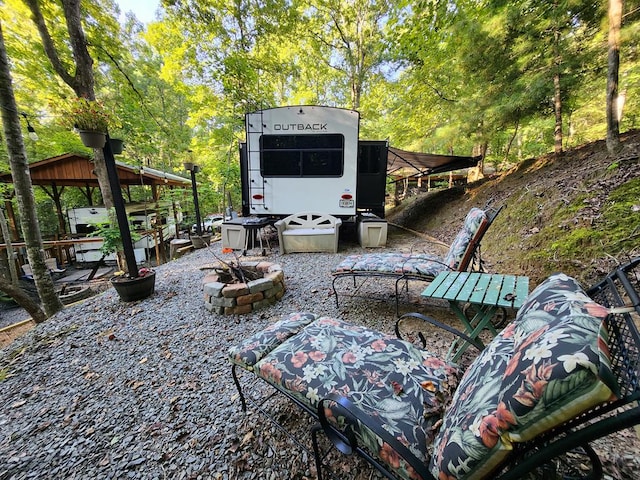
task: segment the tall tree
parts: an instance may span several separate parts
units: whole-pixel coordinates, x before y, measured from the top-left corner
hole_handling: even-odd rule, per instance
[[[401,11],[405,17],[399,19],[396,29],[400,53],[409,63],[410,83],[414,89],[420,77],[425,78],[431,92],[423,101],[403,102],[408,108],[426,112],[425,119],[434,125],[428,135],[433,138],[445,136],[459,146],[467,137],[475,139],[475,145],[503,143],[504,151],[515,141],[522,142],[522,132],[534,125],[537,131],[534,137],[543,139],[545,149],[552,145],[561,152],[564,114],[571,112],[590,61],[598,57],[592,39],[597,34],[602,12],[596,3],[577,0],[556,0],[552,2],[538,2],[531,0],[491,0],[487,2],[464,1],[456,2],[435,2],[423,11],[410,9]]]
[[[618,81],[620,58],[620,32],[622,21],[623,0],[609,0],[608,14],[609,22],[608,47],[608,59],[607,90],[606,105],[607,131],[606,142],[608,150],[612,155],[620,146],[619,134],[618,90]]]
[[[54,285],[45,263],[42,239],[36,213],[36,206],[20,124],[19,114],[13,91],[12,80],[2,32],[2,27],[0,23],[0,106],[2,110],[2,120],[15,190],[21,214],[20,219],[22,232],[25,240],[27,255],[33,274],[35,283],[45,311],[46,315],[50,316],[63,308],[62,304],[55,291]],[[35,314],[34,318],[36,322],[44,320],[33,308]],[[16,299],[24,304],[24,298],[18,294]],[[9,286],[8,293],[17,293]]]
[[[385,51],[385,23],[389,16],[393,3],[385,0],[316,0],[310,4],[304,15],[306,20],[304,26],[310,36],[314,61],[325,63],[337,73],[336,80],[344,82],[348,89],[348,106],[355,110],[359,110],[364,89],[375,72],[380,69],[386,58]]]
[[[32,14],[32,19],[38,29],[45,52],[55,71],[66,84],[71,87],[77,96],[95,100],[95,82],[93,70],[93,60],[87,48],[88,42],[82,24],[80,0],[62,0],[62,7],[67,26],[68,38],[63,42],[56,45],[47,25],[40,6],[39,0],[25,0]],[[111,192],[102,149],[94,149],[94,166],[100,189],[105,206],[110,210],[113,205],[113,198]],[[70,48],[73,65],[66,63],[58,50],[64,48]],[[52,17],[49,21],[55,21]]]

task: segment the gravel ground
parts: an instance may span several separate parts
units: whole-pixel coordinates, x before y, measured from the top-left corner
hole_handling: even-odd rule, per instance
[[[140,302],[122,303],[113,289],[65,309],[0,351],[0,387],[3,408],[0,423],[0,479],[43,478],[132,478],[147,479],[176,478],[296,478],[315,477],[312,458],[251,410],[245,415],[241,410],[226,354],[229,347],[288,313],[303,309],[333,316],[338,314],[331,291],[330,269],[346,254],[360,248],[352,243],[336,254],[314,254],[272,255],[267,259],[283,265],[287,293],[278,304],[250,315],[227,317],[205,311],[201,280],[216,260],[208,249],[197,250],[173,262],[157,267],[156,294]],[[381,319],[377,306],[384,310],[390,323],[394,317],[392,304],[352,301],[366,317]],[[275,405],[294,421],[306,421],[300,413],[286,405]],[[2,312],[5,322],[24,319],[24,311],[17,309]],[[220,243],[209,248],[220,255]]]
[[[345,299],[337,309],[331,291],[330,269],[346,254],[362,250],[354,243],[347,243],[338,254],[312,254],[272,255],[267,259],[283,265],[287,291],[281,302],[254,314],[229,317],[209,313],[203,306],[202,279],[216,260],[208,249],[200,250],[157,268],[156,293],[141,302],[121,303],[113,289],[65,309],[0,351],[0,394],[3,404],[0,426],[0,480],[33,478],[98,479],[251,479],[316,479],[312,455],[279,431],[252,406],[243,414],[231,375],[226,353],[229,347],[290,312],[305,310],[342,318],[391,332],[395,321],[394,303]],[[302,432],[301,443],[309,448],[308,419],[278,395],[268,402],[271,413],[291,431]],[[337,478],[362,479],[379,478],[372,468],[357,459],[337,456],[331,461]],[[397,234],[390,239],[387,249],[407,248],[416,239]],[[448,316],[441,304],[421,306],[435,316]],[[434,335],[431,349],[446,349],[448,341]],[[369,295],[381,286],[378,280],[367,285]],[[410,296],[416,301],[423,284],[411,289]],[[265,390],[260,383],[252,389],[257,395]],[[219,255],[220,243],[209,247]],[[388,293],[393,286],[386,285],[381,289]],[[416,308],[404,305],[406,311]]]

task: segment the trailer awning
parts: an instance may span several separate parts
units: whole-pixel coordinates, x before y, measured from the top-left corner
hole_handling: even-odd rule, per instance
[[[413,174],[404,176],[413,177],[433,174],[474,167],[478,164],[482,157],[478,156],[474,157],[442,155],[405,151],[396,148],[388,147],[387,170],[387,174],[391,175],[403,169],[411,169],[417,172]]]

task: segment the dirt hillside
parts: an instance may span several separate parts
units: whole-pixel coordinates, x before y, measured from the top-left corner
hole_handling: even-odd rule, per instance
[[[490,204],[505,207],[487,233],[482,244],[482,254],[487,271],[529,275],[534,286],[552,272],[561,271],[576,277],[585,285],[590,285],[618,264],[640,254],[640,130],[622,134],[622,147],[617,155],[609,155],[604,141],[598,141],[567,151],[558,160],[551,154],[524,162],[504,174],[477,182],[466,187],[419,194],[389,212],[386,218],[391,222],[448,242],[454,237],[470,207]]]

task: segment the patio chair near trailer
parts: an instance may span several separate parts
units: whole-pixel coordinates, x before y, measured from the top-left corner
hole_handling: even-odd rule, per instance
[[[54,258],[45,258],[45,264],[47,268],[49,273],[52,275],[54,279],[60,278],[67,270],[58,268],[57,260]],[[23,278],[30,280],[33,280],[33,273],[30,264],[25,264],[21,266],[23,273]]]
[[[318,441],[321,431],[342,454],[357,453],[389,479],[495,479],[550,478],[601,479],[602,465],[590,442],[640,423],[640,336],[637,325],[640,318],[640,257],[614,271],[586,293],[575,279],[561,273],[552,275],[527,296],[514,321],[495,337],[466,369],[415,344],[369,328],[310,313],[294,313],[229,350],[232,372],[245,412],[247,399],[260,410],[263,400],[246,397],[239,372],[247,372],[258,381],[264,381],[301,408],[315,422],[310,433],[319,480],[327,471],[326,452]],[[399,318],[395,332],[405,332],[404,323],[417,317],[434,326],[440,325],[436,320],[415,313]],[[481,348],[474,340],[449,326],[445,330]]]
[[[395,280],[395,297],[396,315],[399,311],[399,286],[403,281],[407,282],[411,280],[430,282],[440,273],[444,271],[465,271],[474,269],[482,271],[482,262],[480,254],[480,244],[486,232],[502,208],[486,207],[482,209],[474,207],[468,213],[461,229],[450,246],[447,254],[443,257],[430,253],[419,253],[415,252],[407,253],[385,252],[348,255],[332,272],[333,277],[332,286],[336,302],[336,307],[340,307],[336,284],[341,280],[347,278],[353,278],[353,288],[357,289],[357,278],[383,277]]]

